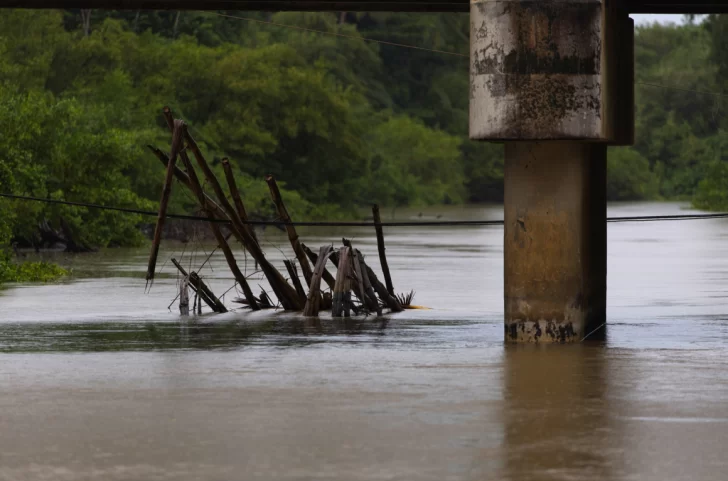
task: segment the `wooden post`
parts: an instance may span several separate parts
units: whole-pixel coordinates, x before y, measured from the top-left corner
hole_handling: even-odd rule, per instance
[[[390,295],[386,288],[386,286],[379,281],[376,275],[369,266],[364,263],[364,266],[373,288],[389,308],[393,312],[401,312],[404,310],[396,297]]]
[[[342,247],[339,252],[339,261],[333,298],[332,317],[349,317],[351,306],[351,268],[352,264],[350,255],[351,249],[348,247]]]
[[[208,165],[195,141],[185,127],[184,136],[189,148],[192,151],[206,178],[212,187],[222,207],[205,194],[205,206],[209,207],[221,219],[230,219],[232,226],[232,231],[236,238],[247,248],[251,255],[260,266],[275,293],[279,298],[282,305],[286,310],[301,310],[303,306],[294,288],[289,285],[277,269],[268,262],[259,246],[245,227],[240,218],[226,198],[216,177]],[[189,176],[179,169],[175,169],[174,175],[190,189]],[[171,111],[165,107],[164,114],[168,126],[174,123]],[[179,156],[187,163],[189,162],[186,152],[182,151]],[[153,152],[159,157],[159,150],[150,146]]]
[[[260,294],[259,297],[261,305],[265,308],[272,308],[276,307],[274,305],[267,294],[263,289]]]
[[[195,272],[188,274],[185,269],[181,266],[177,260],[173,258],[171,261],[178,269],[182,275],[190,279],[190,285],[194,287],[199,297],[207,303],[213,311],[221,313],[227,312],[227,308],[222,303],[212,292]]]
[[[270,190],[272,199],[275,205],[281,221],[286,222],[286,229],[289,239],[303,272],[304,277],[308,285],[310,285],[313,273],[307,257],[301,246],[298,235],[295,228],[291,223],[292,221],[287,211],[275,179],[271,174],[265,177]]]
[[[318,259],[315,265],[311,283],[309,286],[309,293],[303,313],[304,316],[317,316],[321,307],[322,298],[320,294],[320,285],[327,260],[332,250],[332,246],[322,246],[319,252]]]
[[[356,280],[357,295],[362,301],[362,305],[366,311],[369,306],[368,300],[364,292],[363,281],[361,273],[361,269],[359,263],[356,250],[352,248],[350,252],[352,267],[353,274]]]
[[[205,194],[205,207],[212,210],[217,218],[222,219],[227,219],[227,216],[225,212],[209,195]],[[186,172],[181,169],[176,165],[174,169],[174,174],[178,181],[190,190],[192,189],[189,177]],[[167,157],[161,150],[151,145],[147,146],[164,165],[166,165]],[[243,240],[237,236],[235,231],[233,229],[233,233],[242,244]],[[185,158],[187,153],[181,152],[180,157]],[[186,164],[189,160],[187,158]]]
[[[189,316],[189,282],[187,277],[184,277],[180,285],[179,306],[180,314],[183,316]],[[193,313],[194,311],[194,304],[193,306]]]
[[[222,164],[223,168],[230,193],[239,216],[243,222],[248,222],[248,215],[238,189],[228,158],[222,158]],[[258,239],[253,226],[246,224],[244,225],[248,230],[252,238],[258,243]],[[255,266],[257,270],[258,265],[256,260]]]
[[[153,282],[163,227],[165,222],[167,209],[171,192],[171,186],[174,173],[175,163],[178,155],[182,147],[183,133],[183,122],[179,121],[173,123],[171,127],[172,133],[172,139],[171,152],[166,162],[166,172],[154,235],[153,241],[148,264],[148,268],[146,278],[147,283]]]
[[[324,268],[322,276],[323,279],[333,292],[335,285],[335,279],[331,273],[326,269]],[[301,243],[303,249],[309,259],[314,265],[317,264],[319,256],[309,249],[305,244]]]
[[[355,274],[356,282],[357,295],[361,301],[364,308],[367,312],[378,312],[378,302],[375,296],[370,297],[366,289],[364,280],[365,278],[365,270],[362,263],[363,257],[359,251],[351,247],[351,255],[354,274]],[[372,294],[375,294],[372,289]],[[366,278],[368,282],[368,276]]]
[[[360,251],[356,250],[357,258],[360,267],[359,270],[361,277],[364,291],[369,301],[370,308],[373,307],[379,317],[382,315],[382,310],[369,278],[363,256]]]
[[[376,275],[370,267],[364,262],[364,266],[373,288],[379,296],[385,303],[389,307],[392,312],[401,312],[404,310],[395,296],[391,296],[384,285],[378,279]],[[350,240],[342,239],[345,246],[351,246]]]
[[[354,276],[350,276],[350,280],[354,294],[358,298],[362,305],[366,305],[367,303],[366,299],[359,298],[359,294],[360,290],[358,286],[359,280]],[[340,260],[340,255],[339,251],[334,251],[331,255],[331,260],[333,265],[338,269]],[[344,244],[348,247],[352,246],[349,244]]]
[[[381,225],[381,221],[379,207],[376,203],[372,206],[373,218],[375,225],[378,249],[381,266],[385,280],[387,290],[391,296],[395,296],[393,285],[386,257],[383,230]]]
[[[242,243],[247,247],[253,258],[257,261],[275,293],[286,310],[302,310],[303,304],[293,287],[287,283],[283,277],[273,265],[268,262],[259,246],[254,240],[235,210],[227,199],[220,184],[212,171],[194,139],[185,127],[184,132],[186,141],[205,177],[211,186],[227,216],[231,220],[236,235],[242,239]]]
[[[203,292],[207,298],[209,298],[213,306],[213,309],[215,312],[222,313],[228,312],[227,308],[224,305],[214,294],[209,288],[202,280],[196,272],[190,272],[190,279],[197,284],[199,292]]]
[[[295,287],[298,294],[304,299],[306,299],[306,295],[302,285],[298,276],[297,270],[293,262],[289,260],[284,260],[284,264],[286,267],[292,282]]]
[[[212,211],[205,206],[205,199],[203,191],[193,166],[192,166],[187,157],[183,157],[183,161],[190,181],[190,187],[210,220],[209,224],[216,240],[219,246],[223,252],[230,269],[238,283],[242,288],[248,304],[252,310],[258,310],[260,309],[245,276],[240,270],[230,247],[220,229],[220,226],[215,221],[215,217]]]

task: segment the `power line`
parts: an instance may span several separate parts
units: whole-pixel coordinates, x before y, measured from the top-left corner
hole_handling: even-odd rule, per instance
[[[270,25],[302,31],[352,39],[381,44],[405,48],[432,52],[442,54],[468,58],[470,55],[462,54],[456,52],[433,49],[411,45],[386,41],[370,38],[343,34],[308,28],[268,21],[261,20],[249,17],[236,16],[214,12],[212,13],[218,16],[248,21],[257,23]]]
[[[374,227],[378,225],[385,227],[439,227],[472,226],[504,226],[504,220],[447,221],[390,222],[384,222],[377,224],[370,222],[357,221],[345,222],[326,222],[320,221],[304,222],[258,221],[246,220],[241,223],[248,225],[271,226],[281,226],[288,225],[306,227]],[[65,205],[128,213],[132,214],[158,217],[158,212],[136,209],[101,205],[90,203],[76,202],[0,193],[0,197],[18,200],[39,202],[60,205]],[[728,218],[728,213],[716,213],[714,214],[696,214],[652,216],[615,217],[607,218],[607,222],[612,223],[641,222],[703,220]],[[166,214],[167,218],[181,219],[185,220],[211,222],[208,217],[177,214]],[[229,219],[212,219],[213,222],[229,224]]]
[[[652,87],[678,91],[689,92],[704,95],[708,95],[720,97],[728,97],[728,94],[716,92],[705,91],[689,89],[685,88],[662,85],[653,83],[645,82],[635,82],[636,86],[637,85]]]
[[[386,41],[365,37],[343,34],[321,30],[306,28],[293,25],[261,20],[249,17],[238,16],[212,12],[216,16],[224,17],[280,27],[319,34],[358,40],[374,43],[442,54],[464,58],[469,58],[469,54],[463,54],[451,51],[446,51],[407,44]],[[666,89],[720,97],[728,97],[728,94],[690,89],[646,82],[635,82],[636,85]]]

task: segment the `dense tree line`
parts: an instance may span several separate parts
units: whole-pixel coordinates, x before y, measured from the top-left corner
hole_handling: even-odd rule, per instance
[[[503,193],[503,146],[468,141],[468,58],[441,52],[468,54],[468,16],[367,13],[246,13],[252,19],[341,34],[333,36],[200,12],[6,11],[0,18],[0,191],[138,208],[153,208],[159,197],[162,167],[144,148],[148,143],[167,148],[170,139],[159,114],[165,104],[190,123],[193,133],[218,169],[221,157],[230,157],[250,209],[264,216],[272,212],[263,176],[271,172],[286,185],[284,193],[297,218],[331,218],[372,202],[393,207],[401,205],[501,201]],[[611,200],[692,199],[703,208],[728,208],[728,168],[724,153],[726,120],[723,97],[685,91],[728,91],[728,21],[713,16],[702,24],[639,27],[636,32],[637,92],[637,142],[634,147],[610,149],[608,191]],[[138,216],[0,200],[0,241],[40,242],[39,224],[72,232],[86,244],[97,246],[127,245],[142,242]],[[174,189],[171,211],[193,212],[195,203],[180,189]],[[364,38],[435,49],[442,53],[370,42]]]

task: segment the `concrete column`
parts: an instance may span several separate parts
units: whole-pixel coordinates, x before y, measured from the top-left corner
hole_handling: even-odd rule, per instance
[[[632,22],[616,0],[471,0],[470,137],[476,140],[505,142],[505,332],[508,342],[578,342],[606,321],[606,145],[624,145],[632,143],[633,107]]]
[[[507,341],[522,342],[578,342],[606,321],[606,145],[571,142],[516,142],[505,145],[505,231],[504,238],[505,266],[505,336]]]

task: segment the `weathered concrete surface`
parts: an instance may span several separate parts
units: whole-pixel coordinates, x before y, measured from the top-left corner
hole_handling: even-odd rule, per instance
[[[618,80],[630,74],[629,63],[619,61],[619,25],[625,26],[626,14],[616,11],[614,0],[474,0],[471,4],[470,113],[470,137],[479,140],[544,140],[575,139],[614,143],[621,143],[622,125],[631,121],[631,110],[618,108],[617,101],[626,99],[618,91],[629,86]]]
[[[519,142],[506,144],[505,173],[505,335],[508,342],[578,342],[606,321],[606,145],[571,142],[545,142],[539,143]]]

